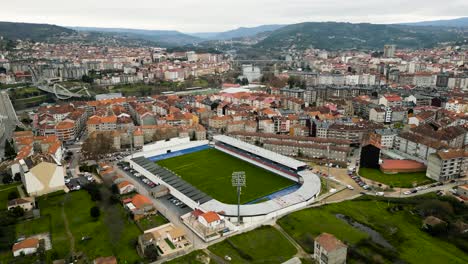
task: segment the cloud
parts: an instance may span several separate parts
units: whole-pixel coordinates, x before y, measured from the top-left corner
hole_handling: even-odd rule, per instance
[[[186,32],[198,32],[221,31],[232,29],[241,26],[254,26],[264,24],[285,24],[309,21],[333,21],[387,23],[411,22],[424,20],[447,19],[467,15],[468,1],[462,0],[450,0],[441,4],[440,0],[395,0],[391,1],[379,0],[356,0],[352,1],[336,0],[239,0],[235,1],[229,0],[173,0],[169,1],[153,0],[124,1],[118,0],[86,0],[74,1],[52,0],[24,0],[22,1],[10,1],[0,4],[0,19],[4,21],[16,21],[55,24],[69,26],[115,27],[176,30]]]

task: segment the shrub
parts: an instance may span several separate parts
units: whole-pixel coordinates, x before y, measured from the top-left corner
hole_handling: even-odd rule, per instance
[[[100,211],[99,207],[95,206],[90,209],[90,213],[91,217],[96,218],[98,218],[100,215]]]

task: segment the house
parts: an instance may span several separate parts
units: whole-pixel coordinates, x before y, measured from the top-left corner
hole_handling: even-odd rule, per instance
[[[25,211],[29,211],[33,209],[34,207],[34,198],[26,197],[24,198],[19,198],[11,200],[8,202],[7,207],[8,210],[18,207],[20,207]]]
[[[160,256],[165,256],[172,255],[180,251],[192,246],[190,242],[186,238],[186,233],[182,228],[174,226],[171,222],[166,224],[162,225],[146,231],[138,237],[138,247],[140,252],[144,254],[145,250],[149,247],[153,245],[157,247],[160,251]]]
[[[117,184],[117,185],[119,192],[120,195],[125,194],[133,192],[135,190],[135,186],[131,183],[128,181],[123,181]]]
[[[328,233],[323,233],[315,238],[314,249],[314,259],[320,264],[345,264],[346,262],[347,250],[347,246],[334,236]]]
[[[446,227],[448,223],[436,217],[432,216],[427,216],[423,221],[423,228],[426,229],[430,230],[439,226],[443,226]]]
[[[212,211],[211,211],[198,215],[198,220],[203,226],[208,227],[215,227],[221,224],[222,219],[221,216],[216,213]]]
[[[52,155],[46,155],[38,154],[26,158],[19,161],[22,181],[29,196],[38,196],[66,189],[64,177],[65,177],[65,169],[60,162],[55,159]]]
[[[39,247],[39,239],[35,238],[28,238],[14,244],[12,248],[13,255],[16,257],[22,255],[22,254],[27,255],[33,254],[36,253]]]
[[[147,197],[140,194],[135,194],[132,198],[124,200],[125,207],[131,211],[134,217],[134,220],[138,220],[148,215],[151,215],[157,213],[157,212],[151,200]]]
[[[102,257],[96,258],[93,262],[93,264],[116,264],[118,263],[116,257],[114,256],[109,256],[107,257]]]

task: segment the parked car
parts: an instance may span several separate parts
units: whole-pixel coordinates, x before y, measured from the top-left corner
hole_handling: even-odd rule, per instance
[[[402,194],[408,195],[412,193],[411,191],[406,191]]]
[[[350,190],[354,190],[354,187],[350,185],[345,186]]]
[[[384,196],[384,192],[376,192],[376,195],[379,196]]]

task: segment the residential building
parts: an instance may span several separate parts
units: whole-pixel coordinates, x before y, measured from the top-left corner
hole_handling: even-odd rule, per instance
[[[388,45],[384,45],[384,52],[383,56],[386,58],[391,58],[395,57],[396,45],[394,45],[386,44]]]
[[[198,220],[204,227],[209,228],[214,228],[221,224],[222,222],[222,217],[215,212],[211,211],[209,211],[198,216]]]
[[[27,238],[23,240],[14,244],[12,248],[13,256],[16,257],[23,255],[30,255],[36,253],[39,247],[39,239],[35,238]]]
[[[314,241],[314,253],[313,258],[320,264],[345,264],[347,255],[347,246],[337,238],[331,234],[326,233],[322,233],[322,234],[316,237]]]
[[[389,149],[393,148],[393,146],[395,139],[399,132],[399,130],[393,129],[377,129],[373,131],[375,132],[370,133],[370,136],[369,143],[379,148]]]
[[[431,154],[428,158],[428,166],[426,176],[437,181],[446,181],[462,177],[468,176],[468,152],[463,149],[444,149]]]
[[[18,207],[22,208],[25,211],[31,211],[34,207],[34,198],[30,197],[24,197],[22,198],[18,198],[8,201],[7,207],[7,211],[8,210]]]

